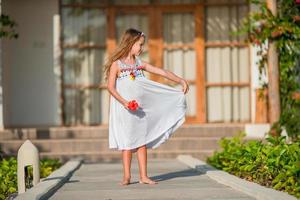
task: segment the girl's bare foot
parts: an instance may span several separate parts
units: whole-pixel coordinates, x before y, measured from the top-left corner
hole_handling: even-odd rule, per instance
[[[123,181],[119,183],[119,184],[123,186],[131,184],[130,183],[130,179],[123,179]]]
[[[150,179],[151,178],[145,177],[141,179],[140,178],[139,183],[144,184],[152,184],[150,185],[154,184],[157,184],[157,182]]]

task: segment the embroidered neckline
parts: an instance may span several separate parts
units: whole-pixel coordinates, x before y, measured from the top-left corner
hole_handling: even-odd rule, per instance
[[[120,70],[122,71],[128,71],[137,70],[144,69],[144,66],[138,66],[134,67],[126,67],[125,69],[125,67]]]
[[[144,77],[143,70],[142,68],[138,68],[140,69],[136,69],[132,71],[131,70],[127,70],[121,71],[120,76],[119,74],[118,79],[123,79],[121,78],[129,77],[131,81],[132,80],[133,80],[137,77]]]
[[[136,56],[135,61],[135,63],[133,64],[128,64],[122,61],[120,60],[122,59],[118,59],[118,61],[121,67],[121,72],[118,78],[120,78],[124,77],[129,76],[130,80],[135,80],[136,77],[144,76],[143,72],[142,71],[144,67],[140,65],[139,57],[138,59]]]

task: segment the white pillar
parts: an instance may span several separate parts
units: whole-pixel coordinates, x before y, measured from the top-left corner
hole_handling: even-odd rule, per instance
[[[33,170],[33,186],[37,185],[39,183],[40,179],[39,157],[39,154],[37,148],[28,140],[26,140],[21,146],[18,151],[17,160],[17,171],[18,189],[18,193],[20,194],[25,192],[26,191],[25,182],[25,172],[24,170],[26,166],[32,166]]]
[[[256,89],[261,88],[261,82],[259,82],[259,71],[258,62],[260,58],[257,54],[257,53],[259,50],[259,48],[253,45],[250,46],[250,50],[251,66],[250,65],[251,73],[251,122],[254,123],[255,123],[256,108]],[[254,4],[250,4],[250,12],[256,12],[260,9],[259,8],[258,6]],[[267,76],[263,76],[262,78],[262,82],[268,82]]]
[[[61,67],[60,58],[61,54],[60,43],[60,18],[59,14],[55,14],[53,17],[53,66],[55,81],[57,94],[58,99],[56,99],[54,100],[58,102],[54,104],[57,105],[57,110],[55,118],[55,123],[58,125],[62,125],[62,120],[61,116],[62,110],[63,109],[60,103],[61,103],[61,95],[63,91],[61,89],[61,79],[64,77],[61,77]]]

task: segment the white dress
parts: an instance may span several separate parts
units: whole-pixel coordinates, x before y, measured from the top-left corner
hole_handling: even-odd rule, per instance
[[[109,149],[126,150],[136,150],[136,148],[146,144],[146,148],[155,148],[166,141],[176,129],[180,127],[184,123],[186,110],[187,106],[184,92],[169,86],[151,80],[145,77],[141,66],[142,62],[137,56],[135,65],[130,66],[118,60],[118,64],[121,69],[121,73],[116,82],[116,89],[121,96],[128,101],[135,100],[137,101],[140,107],[135,111],[131,111],[124,108],[124,106],[111,95],[110,101],[109,124]],[[135,78],[130,80],[130,73],[132,69],[135,74]]]

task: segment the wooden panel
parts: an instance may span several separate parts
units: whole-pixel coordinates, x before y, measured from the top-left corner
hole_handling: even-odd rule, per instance
[[[148,14],[150,12],[151,8],[151,7],[144,5],[145,6],[141,5],[137,5],[139,6],[114,6],[115,9],[118,10],[118,14]]]
[[[195,16],[195,44],[197,69],[196,74],[197,72],[198,78],[196,79],[197,95],[196,94],[197,102],[197,117],[196,121],[200,123],[205,123],[206,121],[206,98],[205,77],[205,56],[204,58],[205,52],[204,31],[204,7],[202,6],[198,6],[196,7]]]
[[[163,47],[165,49],[179,49],[177,48],[186,49],[194,49],[195,47],[195,45],[193,44],[164,44]]]
[[[208,0],[209,1],[207,2],[203,5],[208,6],[214,6],[218,7],[231,6],[237,6],[244,5],[248,5],[248,3],[246,2],[231,2],[233,3],[229,2],[209,2],[210,1]]]
[[[176,85],[177,85],[179,84],[172,81],[165,79],[160,82],[166,84],[167,84],[175,86]],[[186,81],[190,84],[196,84],[196,80],[188,80]]]
[[[107,52],[110,56],[111,55],[116,47],[115,34],[116,34],[115,25],[115,11],[114,7],[110,7],[106,10],[107,16],[107,31],[106,36],[107,34],[106,44]]]
[[[205,45],[205,47],[248,47],[249,45],[245,43],[239,42],[207,42]]]
[[[245,87],[250,87],[250,83],[248,82],[239,82],[235,83],[233,82],[229,82],[227,83],[224,82],[220,83],[206,83],[206,87],[223,87],[230,86]]]
[[[104,9],[108,7],[105,5],[89,4],[80,4],[76,3],[78,4],[64,4],[60,6],[63,8],[69,7],[74,8],[85,8],[87,9],[91,8],[96,9],[94,8],[98,9],[96,8],[100,9]]]
[[[255,119],[255,123],[267,123],[268,121],[268,112],[267,97],[268,99],[267,89],[264,90],[260,89],[256,89],[256,108]]]
[[[107,89],[107,85],[105,84],[94,85],[88,84],[65,84],[64,86],[64,90],[65,88],[68,89],[98,89],[96,88],[103,89]]]
[[[186,5],[160,5],[156,6],[160,8],[159,9],[163,12],[174,13],[191,12],[194,12],[195,10],[195,3],[194,5],[192,4],[189,5],[185,4]],[[198,4],[196,5],[200,5],[202,4]]]
[[[80,49],[97,49],[106,48],[106,45],[97,45],[81,44],[76,44],[72,45],[63,45],[63,48],[67,49],[71,49],[75,48]]]
[[[149,37],[148,44],[149,50],[150,64],[154,65],[154,66],[162,68],[163,66],[162,58],[163,54],[162,25],[162,16],[161,12],[153,7],[152,7],[150,12],[149,23]],[[159,75],[150,74],[150,79],[156,81],[158,81],[162,79]]]
[[[184,123],[193,124],[199,124],[198,119],[197,121],[197,117],[191,117],[187,116],[186,118],[186,122]]]

